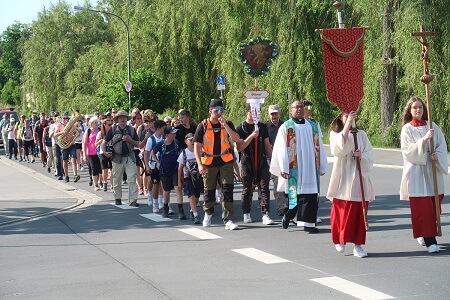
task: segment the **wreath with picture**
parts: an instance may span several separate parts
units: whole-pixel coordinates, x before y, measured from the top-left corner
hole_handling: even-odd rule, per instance
[[[239,54],[239,61],[245,64],[245,69],[247,73],[252,77],[257,77],[263,75],[267,75],[269,72],[272,64],[275,59],[278,55],[278,45],[269,39],[264,37],[258,36],[238,46]]]

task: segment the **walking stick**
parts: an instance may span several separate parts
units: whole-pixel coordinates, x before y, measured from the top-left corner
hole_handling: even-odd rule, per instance
[[[358,171],[359,182],[361,193],[362,204],[363,216],[365,228],[366,232],[368,230],[369,226],[367,219],[367,213],[365,197],[363,184],[362,177],[362,173],[361,169],[360,158],[356,157],[355,156],[356,163],[357,173]],[[351,130],[354,139],[354,143],[355,151],[358,150],[358,146],[357,135],[358,130],[355,125]]]
[[[429,130],[433,128],[432,121],[431,107],[430,90],[429,85],[433,79],[433,76],[429,74],[428,65],[429,61],[428,54],[428,43],[426,39],[427,36],[433,36],[436,34],[433,32],[425,32],[423,24],[420,27],[420,32],[414,32],[410,35],[416,38],[422,46],[423,75],[420,77],[420,81],[425,85],[425,89],[427,104],[427,112]],[[440,202],[438,192],[437,180],[436,167],[436,162],[432,159],[432,175],[434,192],[434,196],[436,219],[436,224],[437,232],[438,236],[442,236],[440,214]],[[430,141],[430,151],[432,155],[435,150],[434,140],[432,136],[429,141]]]

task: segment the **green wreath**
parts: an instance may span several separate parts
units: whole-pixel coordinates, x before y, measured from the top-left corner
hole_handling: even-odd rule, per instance
[[[239,61],[245,64],[245,69],[247,73],[252,77],[257,77],[261,75],[267,75],[273,62],[278,55],[278,45],[267,38],[263,38],[258,36],[238,46],[239,56]]]

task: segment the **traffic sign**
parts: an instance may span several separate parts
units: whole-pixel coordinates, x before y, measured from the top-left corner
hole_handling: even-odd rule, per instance
[[[128,93],[129,92],[132,90],[132,85],[131,81],[127,81],[125,85],[125,89]]]
[[[217,86],[217,90],[225,90],[226,88],[225,84],[218,84]]]
[[[243,95],[248,99],[264,99],[268,97],[269,96],[269,92],[264,90],[259,90],[261,91],[248,91]]]
[[[226,83],[226,79],[224,75],[219,75],[216,79],[217,86],[218,85],[225,85]]]

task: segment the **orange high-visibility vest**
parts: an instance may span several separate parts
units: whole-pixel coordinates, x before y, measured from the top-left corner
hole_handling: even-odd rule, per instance
[[[233,155],[231,149],[231,145],[226,132],[225,128],[221,126],[220,131],[220,137],[221,153],[216,155],[213,153],[215,140],[214,130],[211,123],[207,118],[206,123],[205,133],[203,138],[202,155],[201,160],[202,164],[206,165],[210,165],[212,162],[214,157],[220,157],[225,162],[229,162],[233,160]]]

